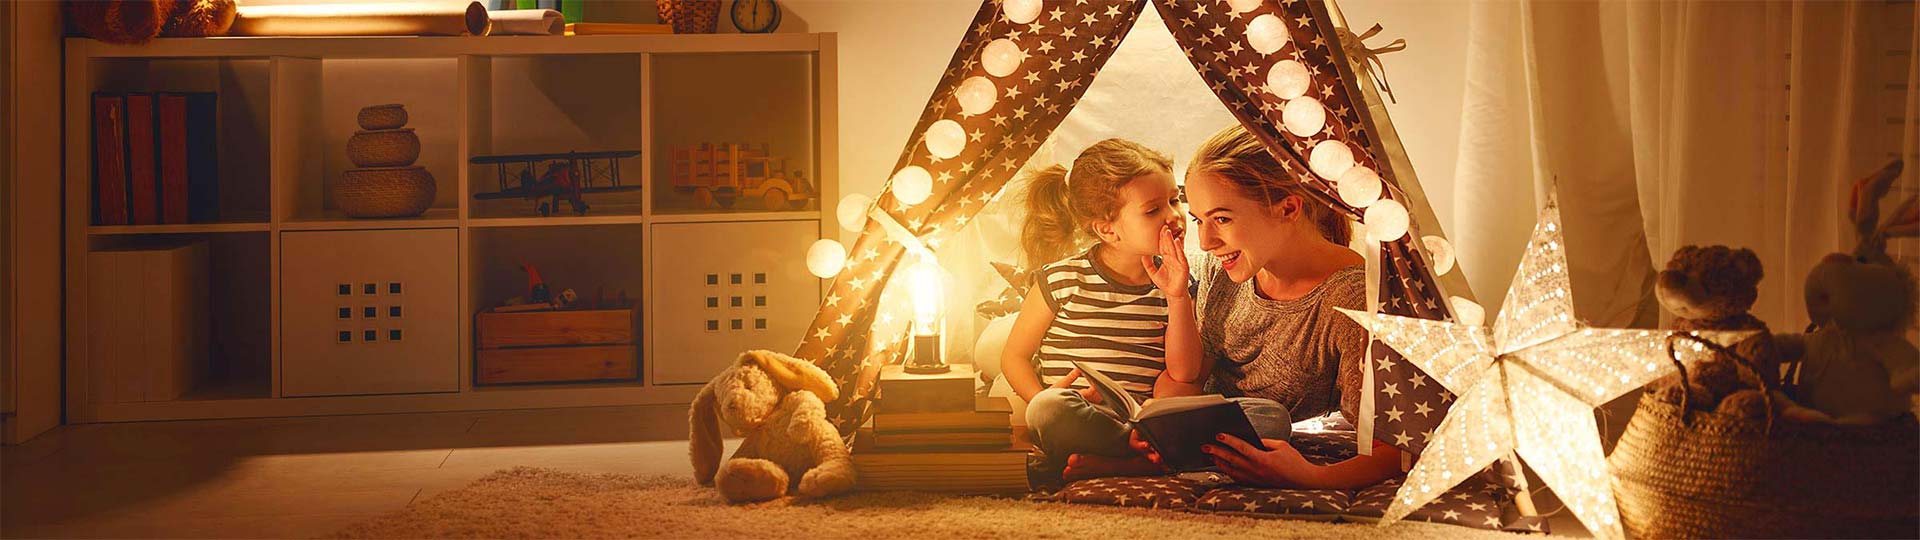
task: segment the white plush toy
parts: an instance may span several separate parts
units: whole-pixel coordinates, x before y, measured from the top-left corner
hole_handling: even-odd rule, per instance
[[[1860,240],[1853,254],[1829,254],[1810,271],[1805,287],[1807,309],[1813,324],[1808,334],[1776,336],[1784,361],[1802,357],[1796,400],[1812,409],[1789,408],[1785,413],[1788,418],[1855,424],[1877,423],[1911,411],[1914,394],[1920,387],[1920,351],[1903,336],[1915,321],[1916,285],[1912,274],[1891,260],[1885,252],[1886,239],[1920,235],[1920,208],[1911,197],[1882,225],[1877,204],[1903,169],[1899,160],[1855,183],[1849,214]]]
[[[834,382],[826,372],[806,361],[772,351],[756,350],[743,353],[734,365],[721,372],[700,391],[690,409],[690,454],[697,482],[715,486],[728,501],[737,503],[771,500],[785,495],[792,490],[805,497],[824,497],[852,490],[856,480],[848,448],[826,415],[824,403],[838,397]],[[745,438],[731,459],[721,462],[722,446],[720,423],[723,419]]]

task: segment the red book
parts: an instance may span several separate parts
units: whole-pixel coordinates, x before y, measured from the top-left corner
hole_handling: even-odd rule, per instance
[[[189,223],[187,113],[188,107],[187,96],[179,94],[162,94],[158,97],[156,129],[159,186],[161,207],[161,222],[170,224]]]
[[[93,106],[94,189],[94,223],[101,225],[123,225],[129,223],[129,217],[125,125],[126,101],[124,95],[107,93],[95,93]]]
[[[160,203],[155,171],[155,150],[154,99],[151,94],[131,94],[126,97],[126,135],[127,163],[131,224],[147,225],[160,223]]]

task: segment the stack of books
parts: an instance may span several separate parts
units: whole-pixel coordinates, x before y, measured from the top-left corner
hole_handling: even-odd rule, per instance
[[[97,225],[135,225],[201,223],[218,221],[217,102],[214,93],[168,92],[123,93],[101,92],[93,94],[93,223]]]
[[[977,397],[974,388],[975,372],[967,365],[955,365],[950,373],[927,375],[907,374],[898,365],[884,368],[879,383],[879,396],[871,426],[856,435],[852,458],[864,490],[915,490],[989,493],[1028,491],[1027,462],[1032,445],[1018,440],[1010,424],[1011,408],[1004,398]]]

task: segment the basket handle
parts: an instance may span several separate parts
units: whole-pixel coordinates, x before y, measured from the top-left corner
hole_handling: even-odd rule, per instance
[[[1676,367],[1681,377],[1681,417],[1683,425],[1690,427],[1691,410],[1689,406],[1690,393],[1686,387],[1692,380],[1685,366],[1678,358],[1677,345],[1682,340],[1691,341],[1713,352],[1732,358],[1735,365],[1741,369],[1741,373],[1750,377],[1762,391],[1763,401],[1765,405],[1766,419],[1764,432],[1770,434],[1774,419],[1772,393],[1776,388],[1760,375],[1757,367],[1753,365],[1753,361],[1729,348],[1700,337],[1689,332],[1679,332],[1668,335],[1667,346],[1670,360]]]

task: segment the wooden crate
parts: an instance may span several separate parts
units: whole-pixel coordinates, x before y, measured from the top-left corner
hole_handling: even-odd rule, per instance
[[[637,309],[631,307],[610,309],[521,312],[505,313],[489,311],[476,314],[475,330],[476,352],[474,375],[476,385],[631,380],[638,379],[638,328]]]

